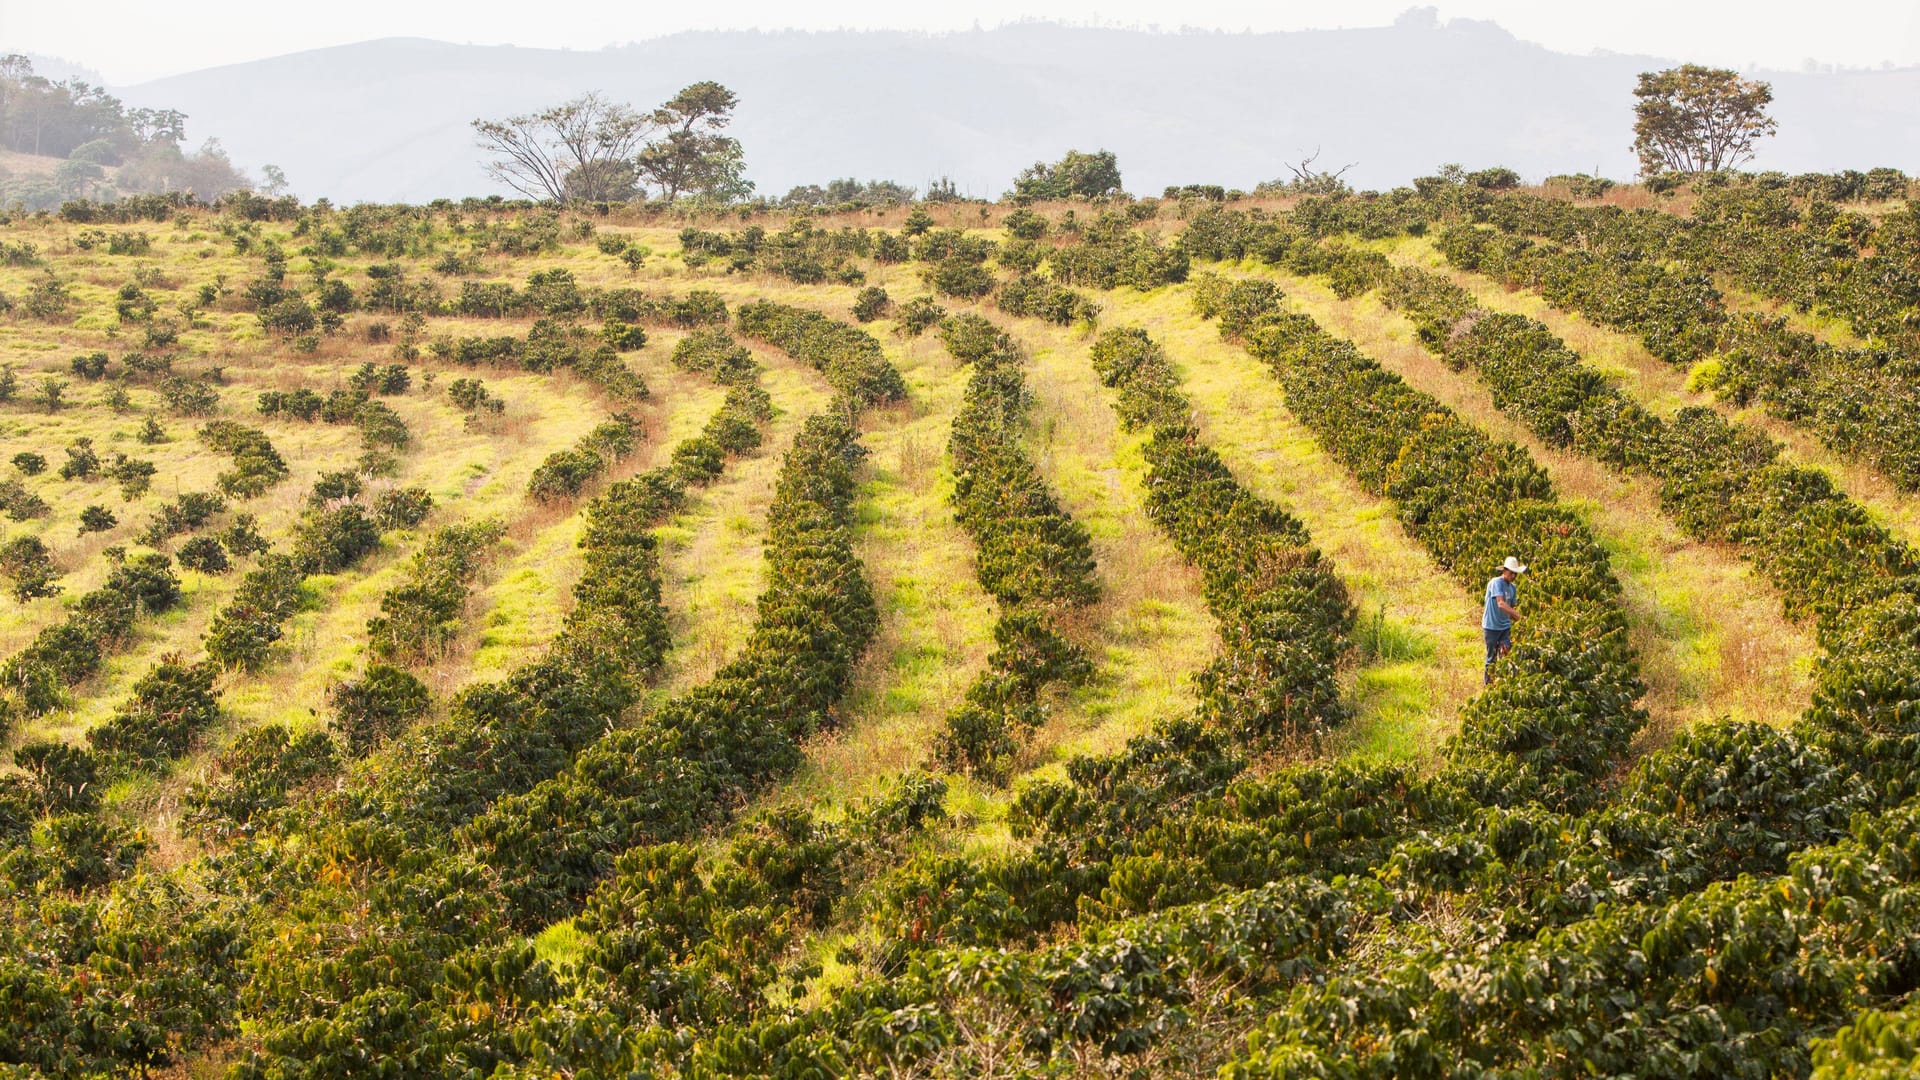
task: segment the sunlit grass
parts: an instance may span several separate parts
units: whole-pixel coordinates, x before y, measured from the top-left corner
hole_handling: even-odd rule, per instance
[[[1625,477],[1580,454],[1547,447],[1499,409],[1472,373],[1455,373],[1416,342],[1411,325],[1370,295],[1342,302],[1318,281],[1251,267],[1241,269],[1277,279],[1296,307],[1487,431],[1523,445],[1551,476],[1562,501],[1584,519],[1608,552],[1622,586],[1630,633],[1647,686],[1650,744],[1691,723],[1726,715],[1781,726],[1805,709],[1811,692],[1812,627],[1785,619],[1779,595],[1732,547],[1691,541],[1659,509],[1655,484],[1643,478]],[[1643,367],[1631,366],[1637,378],[1622,380],[1623,389],[1658,400],[1668,386]],[[1606,344],[1600,355],[1617,366],[1629,366],[1630,348],[1590,327],[1586,341]],[[1486,302],[1498,304],[1484,282],[1467,281]]]

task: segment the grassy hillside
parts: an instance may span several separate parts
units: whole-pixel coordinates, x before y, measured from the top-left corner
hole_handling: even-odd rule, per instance
[[[852,208],[814,217],[558,211],[475,202],[424,207],[180,206],[141,220],[22,216],[0,225],[0,762],[0,870],[10,885],[0,978],[27,1024],[0,1028],[0,1064],[56,1075],[456,1075],[1396,1075],[1465,1069],[1795,1075],[1910,1054],[1915,726],[1920,592],[1903,426],[1860,435],[1844,382],[1766,351],[1827,348],[1880,393],[1906,393],[1918,297],[1904,290],[1909,206],[1866,207],[1861,243],[1827,258],[1804,302],[1741,245],[1799,246],[1811,222],[1715,225],[1718,194],[1584,200],[1459,188],[1374,198]],[[1512,653],[1483,670],[1482,588],[1504,555],[1528,561]],[[1608,228],[1667,243],[1658,275],[1606,261]],[[1596,240],[1580,250],[1545,246],[1572,221]]]

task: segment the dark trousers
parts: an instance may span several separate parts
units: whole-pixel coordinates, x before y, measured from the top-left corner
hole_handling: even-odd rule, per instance
[[[1493,664],[1511,649],[1511,627],[1501,630],[1483,629],[1486,647],[1486,657],[1484,675],[1484,683],[1491,685]]]

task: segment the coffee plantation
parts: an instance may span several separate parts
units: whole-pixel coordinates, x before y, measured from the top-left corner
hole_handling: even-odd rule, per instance
[[[0,1073],[10,1076],[444,1077],[893,1076],[1897,1076],[1920,1055],[1920,505],[1920,192],[1895,170],[1629,184],[1452,168],[1383,194],[1170,187],[1163,196],[1012,197],[555,206],[481,199],[353,208],[258,196],[145,196],[0,219],[1,477],[0,612]],[[1526,561],[1512,646],[1484,671],[1471,619],[1504,558]],[[1666,562],[1719,569],[1709,596],[1678,588]],[[1733,613],[1800,649],[1772,662]]]

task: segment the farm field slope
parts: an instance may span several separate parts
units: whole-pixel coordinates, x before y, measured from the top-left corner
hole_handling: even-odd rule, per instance
[[[1382,195],[1256,199],[1198,189],[1154,199],[702,211],[664,204],[569,209],[476,199],[423,206],[165,198],[10,217],[0,226],[0,979],[0,1072],[54,1076],[1064,1075],[1297,1076],[1456,1071],[1895,1076],[1919,1047],[1920,569],[1906,427],[1861,428],[1869,405],[1836,371],[1920,400],[1915,202],[1858,203],[1844,252],[1801,191],[1763,234],[1829,259],[1805,312],[1692,192],[1505,190],[1446,176]],[[1628,211],[1719,277],[1517,244],[1524,227],[1612,221]],[[1482,591],[1506,554],[1526,562],[1510,649],[1486,662]],[[1724,281],[1657,310],[1606,303],[1616,288],[1672,299],[1680,282]],[[1853,367],[1775,362],[1797,348]]]

